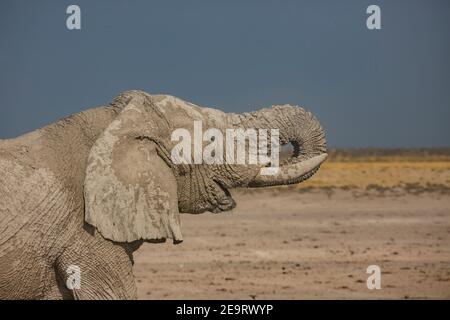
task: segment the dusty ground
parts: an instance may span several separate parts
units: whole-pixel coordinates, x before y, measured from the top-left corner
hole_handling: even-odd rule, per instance
[[[182,215],[184,243],[175,246],[171,244],[146,244],[136,253],[135,262],[139,299],[306,299],[427,298],[450,299],[450,162],[412,163],[408,160],[387,164],[373,163],[327,163],[310,182],[288,188],[240,190],[232,192],[239,206],[232,213],[192,215]],[[371,264],[379,265],[382,273],[381,290],[368,290],[366,268]]]

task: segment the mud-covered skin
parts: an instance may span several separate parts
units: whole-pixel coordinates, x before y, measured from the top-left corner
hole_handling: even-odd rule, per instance
[[[218,212],[232,209],[236,205],[226,188],[241,186],[258,186],[293,183],[311,174],[296,175],[295,166],[286,167],[286,174],[279,177],[275,183],[255,180],[260,170],[259,166],[229,165],[174,165],[170,159],[170,151],[176,143],[170,140],[172,131],[178,128],[193,130],[194,120],[202,121],[203,129],[216,128],[223,131],[228,128],[279,128],[282,142],[295,140],[303,146],[297,150],[297,162],[325,152],[325,139],[317,120],[299,108],[284,106],[265,109],[260,112],[239,115],[208,108],[202,108],[172,96],[158,95],[151,96],[141,91],[128,91],[118,96],[110,105],[89,110],[70,116],[43,128],[14,139],[0,140],[0,298],[21,299],[135,299],[136,291],[132,269],[132,253],[144,242],[159,242],[169,238],[176,242],[182,241],[179,212],[196,213],[207,211]],[[68,275],[66,271],[71,264],[81,268],[81,289],[71,292],[65,286]]]
[[[124,298],[135,298],[135,292],[131,261],[123,245],[117,245],[105,240],[91,228],[91,233],[85,230],[83,194],[83,183],[87,155],[95,138],[118,113],[111,108],[101,108],[91,110],[69,117],[47,127],[14,139],[0,141],[0,298],[19,299],[56,299],[73,297],[65,287],[66,273],[56,266],[65,264],[78,264],[80,257],[75,252],[97,251],[98,255],[92,255],[82,273],[99,273],[99,270],[88,270],[101,261],[104,269],[117,270],[110,275],[111,297]],[[99,286],[93,283],[84,287],[90,292],[96,291]],[[119,286],[115,286],[116,282],[127,282],[127,293]],[[102,243],[102,249],[97,245],[91,245],[97,242]],[[101,251],[106,251],[108,255],[100,256]],[[98,291],[98,297],[105,297],[103,293]],[[118,274],[118,270],[126,271]]]

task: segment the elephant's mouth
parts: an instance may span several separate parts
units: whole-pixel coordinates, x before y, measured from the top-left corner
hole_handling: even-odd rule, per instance
[[[322,153],[318,155],[309,156],[306,154],[302,154],[298,142],[291,142],[294,148],[292,156],[283,160],[278,168],[273,168],[269,171],[267,167],[259,169],[261,170],[249,184],[250,187],[265,187],[270,186],[294,184],[302,182],[313,176],[318,170],[327,157],[327,153]],[[268,172],[272,174],[267,174]]]
[[[327,153],[322,154],[300,162],[288,164],[284,164],[278,168],[277,172],[273,175],[261,174],[261,170],[258,174],[254,179],[250,182],[249,187],[265,187],[270,186],[283,185],[294,184],[302,182],[308,179],[314,175],[318,170],[320,166],[327,158]]]

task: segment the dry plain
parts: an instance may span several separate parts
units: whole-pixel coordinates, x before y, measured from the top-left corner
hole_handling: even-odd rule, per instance
[[[313,178],[299,185],[265,189],[245,189],[231,190],[238,205],[233,211],[219,214],[182,215],[184,242],[178,245],[166,244],[144,244],[134,256],[139,299],[377,299],[381,298],[408,299],[450,299],[450,161],[447,150],[442,151],[390,152],[331,152],[330,158]],[[374,264],[380,266],[382,277],[380,290],[368,290],[366,268]]]

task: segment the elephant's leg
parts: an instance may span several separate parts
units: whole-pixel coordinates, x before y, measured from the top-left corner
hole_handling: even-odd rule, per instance
[[[82,299],[136,299],[137,296],[134,277],[132,271],[132,262],[129,255],[122,246],[114,244],[98,235],[94,237],[85,232],[82,237],[65,250],[61,256],[56,260],[55,265],[56,278],[58,279],[58,286],[63,298]],[[66,284],[68,280],[73,281],[71,286]],[[79,288],[76,281],[79,275]]]

